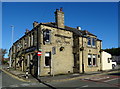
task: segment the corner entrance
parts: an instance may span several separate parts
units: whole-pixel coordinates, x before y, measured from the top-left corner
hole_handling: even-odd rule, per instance
[[[39,56],[35,55],[33,57],[33,71],[32,68],[30,69],[32,70],[31,75],[33,75],[35,77],[39,76],[38,75],[38,57]]]
[[[73,72],[75,73],[79,73],[79,54],[75,53],[74,54],[74,63]]]

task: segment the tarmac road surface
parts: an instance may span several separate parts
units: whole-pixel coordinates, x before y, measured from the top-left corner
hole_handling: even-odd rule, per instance
[[[2,74],[0,70],[0,89],[2,88]]]
[[[81,79],[79,79],[70,81],[55,83],[56,82],[52,83],[51,84],[57,87],[69,87],[67,86],[72,87],[76,87],[77,89],[87,87],[116,87],[116,88],[120,87],[120,82],[119,84],[120,80],[120,72],[116,73],[112,73],[103,75],[94,76],[92,77],[88,77]]]
[[[2,85],[3,89],[4,89],[4,87],[46,87],[44,84],[36,83],[23,82],[14,78],[7,74],[3,72],[2,73]],[[39,85],[40,86],[38,86],[38,85]],[[7,88],[5,88],[5,89],[6,89]]]
[[[23,82],[16,79],[4,73],[2,73],[2,79],[3,89],[11,89],[6,87],[12,87],[12,89],[15,89],[19,87],[23,87],[18,89],[22,89],[30,89],[31,86],[31,89],[51,89],[51,88],[47,86],[49,85],[53,87],[54,88],[53,89],[66,89],[66,88],[69,89],[79,89],[84,88],[82,89],[89,87],[111,87],[111,89],[114,89],[120,87],[119,83],[120,79],[120,73],[114,73],[103,75],[96,76],[92,77],[88,77],[79,79],[66,81],[58,82],[41,83],[37,82],[39,83],[33,83]]]

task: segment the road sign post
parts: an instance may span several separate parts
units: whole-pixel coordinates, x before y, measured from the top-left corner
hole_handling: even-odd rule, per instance
[[[52,63],[51,61],[52,65],[52,74],[54,78],[54,56],[53,58],[52,56]],[[52,47],[52,52],[53,56],[55,55],[56,53],[56,47]]]
[[[42,52],[39,52],[37,53],[38,57],[38,77],[40,73],[40,57],[42,54]]]
[[[38,54],[36,55],[41,56],[42,54],[42,52],[38,52]]]

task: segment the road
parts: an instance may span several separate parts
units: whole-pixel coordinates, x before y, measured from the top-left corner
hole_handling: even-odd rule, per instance
[[[66,89],[79,89],[83,88],[83,89],[87,87],[116,87],[116,88],[117,89],[118,86],[119,88],[120,86],[120,84],[117,82],[120,81],[120,72],[118,73],[114,73],[103,75],[96,76],[92,77],[88,77],[80,79],[72,80],[62,82],[58,82],[42,83],[32,83],[24,82],[17,80],[14,78],[4,73],[2,73],[2,79],[3,89],[8,89],[5,87],[15,87],[11,89],[16,89],[16,87],[26,87],[26,88],[27,89],[27,87],[32,87],[32,88],[33,89],[33,87],[41,87],[39,88],[41,89],[46,87],[47,89],[51,89],[50,86],[52,86],[54,88],[59,89],[63,89],[64,86],[66,88],[64,89],[68,88]]]
[[[0,70],[0,89],[2,88],[2,74]]]
[[[2,73],[2,87],[33,87],[37,87],[38,84],[40,87],[46,87],[44,84],[36,83],[23,82],[14,78],[7,74],[3,72]],[[3,88],[3,89],[4,89],[5,88]]]
[[[114,74],[109,74],[96,76],[92,77],[88,77],[81,79],[79,79],[70,81],[55,83],[55,82],[50,84],[54,85],[52,86],[59,87],[74,87],[74,89],[77,89],[75,88],[79,89],[87,87],[116,87],[116,88],[120,87],[119,80],[120,82],[120,73],[112,73]]]

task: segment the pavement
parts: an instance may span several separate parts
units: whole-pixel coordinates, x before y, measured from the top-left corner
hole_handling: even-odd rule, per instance
[[[39,77],[37,78],[43,82],[59,82],[71,80],[80,79],[88,77],[92,77],[96,75],[102,75],[106,73],[116,72],[119,70],[113,70],[115,71],[111,70],[113,71],[103,71],[91,72],[82,74],[78,73],[70,74],[61,75],[49,76]],[[36,82],[37,84],[38,80],[34,78],[34,77],[29,74],[29,76],[27,80],[25,77],[25,72],[20,71],[12,69],[13,68],[8,69],[7,67],[5,67],[1,68],[2,71],[11,76],[21,81],[26,82]]]

